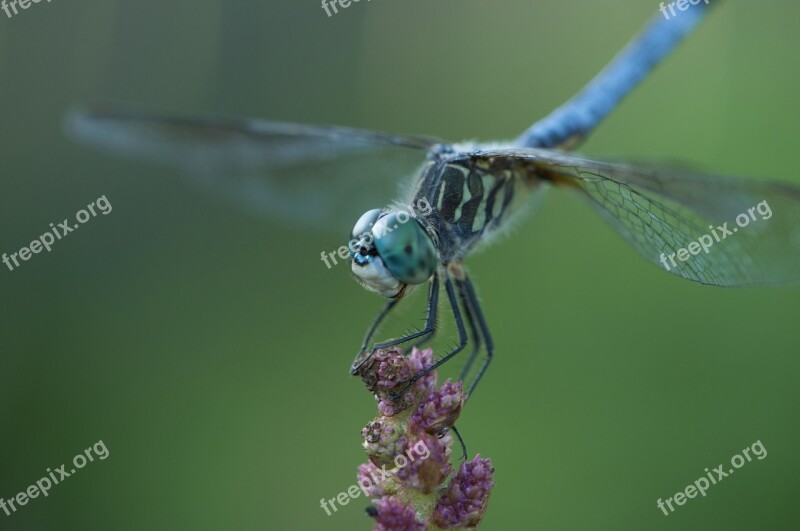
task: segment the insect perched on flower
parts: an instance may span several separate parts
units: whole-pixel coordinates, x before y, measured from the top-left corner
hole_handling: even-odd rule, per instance
[[[356,375],[378,350],[406,344],[421,345],[436,333],[441,289],[456,324],[458,343],[431,366],[409,377],[393,398],[473,344],[459,379],[465,380],[473,367],[478,367],[466,394],[470,397],[492,360],[495,345],[464,261],[476,247],[507,227],[525,205],[548,188],[570,189],[583,195],[626,241],[652,263],[668,262],[668,272],[704,284],[730,287],[800,281],[800,189],[790,185],[649,168],[591,160],[571,152],[696,25],[710,8],[701,3],[670,21],[656,14],[648,27],[575,97],[511,141],[503,143],[450,143],[427,138],[394,135],[337,127],[301,125],[254,120],[164,117],[102,107],[74,112],[69,123],[73,137],[103,149],[180,166],[194,182],[211,192],[258,211],[292,219],[292,224],[331,227],[339,215],[360,207],[347,245],[352,273],[361,285],[389,299],[368,331],[350,371]],[[423,328],[393,340],[371,342],[383,318],[416,287],[428,285],[427,317]],[[751,207],[768,203],[774,217],[685,260],[682,246]],[[373,192],[382,191],[381,183],[395,184],[410,172],[414,177],[414,186],[402,205],[427,201],[432,208],[407,219],[398,207],[377,208]]]

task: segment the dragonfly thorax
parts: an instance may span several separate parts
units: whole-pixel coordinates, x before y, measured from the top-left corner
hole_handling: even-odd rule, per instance
[[[408,293],[411,287],[424,283],[432,276],[437,264],[437,254],[433,243],[423,227],[411,213],[401,211],[373,209],[362,215],[353,228],[349,245],[352,260],[351,269],[358,282],[369,290],[390,298],[398,298]]]

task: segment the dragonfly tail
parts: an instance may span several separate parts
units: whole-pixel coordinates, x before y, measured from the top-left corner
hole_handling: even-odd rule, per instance
[[[630,92],[699,24],[711,6],[708,0],[703,0],[697,5],[690,5],[687,11],[670,11],[669,3],[661,2],[660,12],[655,14],[648,25],[576,96],[525,131],[517,140],[517,146],[528,147],[571,149],[578,145],[621,101]]]

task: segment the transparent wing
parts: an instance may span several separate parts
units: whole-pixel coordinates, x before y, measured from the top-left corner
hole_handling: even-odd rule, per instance
[[[704,284],[723,286],[761,285],[800,282],[800,187],[786,184],[648,168],[644,169],[622,164],[598,162],[567,154],[545,150],[512,148],[476,151],[474,157],[508,157],[529,160],[534,176],[583,192],[606,220],[645,258],[677,275]]]
[[[314,226],[330,226],[332,222],[352,223],[364,211],[390,203],[398,192],[398,184],[406,180],[423,161],[428,149],[438,142],[432,139],[391,135],[339,127],[301,125],[252,119],[167,117],[120,109],[95,108],[72,111],[68,120],[68,132],[76,141],[114,154],[170,165],[181,169],[192,183],[250,210]]]

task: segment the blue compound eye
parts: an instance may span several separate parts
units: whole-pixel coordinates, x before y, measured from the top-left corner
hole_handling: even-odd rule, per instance
[[[421,225],[414,219],[409,217],[407,213],[389,213],[377,221],[372,229],[375,239],[374,245],[388,270],[401,282],[412,285],[421,284],[430,278],[437,265],[437,255],[432,241]]]

